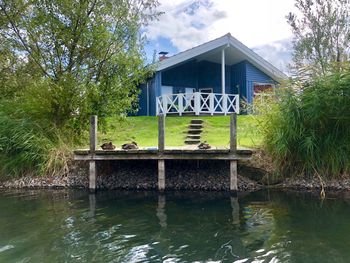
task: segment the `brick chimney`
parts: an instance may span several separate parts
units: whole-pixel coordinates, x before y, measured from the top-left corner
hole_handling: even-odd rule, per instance
[[[159,61],[164,61],[162,60],[169,58],[167,56],[168,52],[162,51],[160,52],[159,53]]]

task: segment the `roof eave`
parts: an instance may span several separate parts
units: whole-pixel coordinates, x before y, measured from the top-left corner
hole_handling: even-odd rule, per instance
[[[288,76],[264,59],[250,49],[242,43],[235,38],[228,34],[226,35],[198,46],[182,52],[178,54],[159,62],[156,71],[161,71],[165,69],[169,68],[189,60],[197,56],[214,49],[222,46],[229,45],[237,49],[244,54],[249,62],[256,66],[266,74],[276,81],[282,80],[288,78]]]

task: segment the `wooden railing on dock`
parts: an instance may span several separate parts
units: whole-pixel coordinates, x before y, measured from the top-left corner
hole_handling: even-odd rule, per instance
[[[165,160],[226,160],[230,161],[230,190],[234,192],[238,190],[237,177],[237,162],[240,160],[246,160],[251,158],[252,154],[251,150],[241,150],[237,149],[236,122],[237,124],[236,114],[232,112],[230,119],[230,148],[200,150],[202,149],[167,149],[165,139],[165,116],[162,114],[158,116],[158,148],[145,149],[125,150],[120,149],[114,150],[97,150],[97,127],[98,123],[97,116],[91,116],[90,123],[90,149],[86,150],[78,150],[74,151],[74,160],[80,160],[89,161],[89,190],[96,191],[96,181],[97,171],[96,162],[106,160],[158,160],[158,189],[161,191],[165,190],[166,186]]]

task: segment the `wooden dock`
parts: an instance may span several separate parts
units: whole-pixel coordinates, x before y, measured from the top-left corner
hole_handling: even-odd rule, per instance
[[[238,190],[237,177],[237,162],[240,160],[247,160],[251,158],[252,154],[252,150],[241,149],[237,149],[236,136],[236,114],[232,113],[230,120],[230,148],[216,148],[204,150],[200,149],[176,148],[165,148],[165,117],[162,115],[158,116],[158,148],[148,148],[129,150],[115,149],[117,150],[97,150],[97,116],[92,116],[90,122],[90,149],[74,150],[74,160],[81,161],[89,161],[89,186],[90,190],[95,191],[96,187],[97,170],[96,165],[96,161],[117,160],[158,160],[158,188],[161,192],[166,189],[166,173],[165,160],[225,160],[230,161],[230,169],[229,173],[230,177],[230,190],[234,192]]]

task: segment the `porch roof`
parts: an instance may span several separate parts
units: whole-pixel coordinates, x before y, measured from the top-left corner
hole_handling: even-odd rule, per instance
[[[179,53],[173,56],[158,62],[157,71],[161,71],[170,68],[187,61],[193,59],[200,61],[204,60],[219,63],[221,62],[221,50],[225,47],[225,57],[226,65],[232,65],[244,60],[248,61],[263,72],[276,81],[287,78],[287,75],[275,67],[250,49],[235,38],[229,33],[216,39]]]

